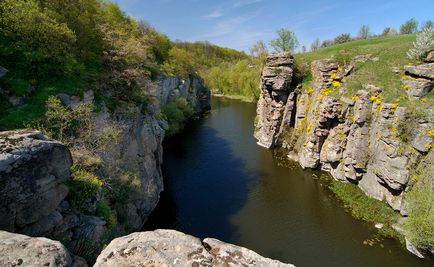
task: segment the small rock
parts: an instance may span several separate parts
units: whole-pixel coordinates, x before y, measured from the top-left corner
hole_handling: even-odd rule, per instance
[[[430,51],[427,56],[425,60],[425,62],[430,63],[434,62],[434,51]]]
[[[382,229],[384,226],[384,224],[380,223],[376,223],[375,226],[375,228],[380,229]]]
[[[0,78],[6,75],[8,71],[7,69],[0,66]]]
[[[402,69],[398,67],[391,67],[391,71],[397,74],[400,74],[402,71]]]
[[[11,105],[15,107],[24,105],[25,101],[24,102],[24,97],[12,96],[10,98],[9,96],[9,101],[11,104]]]
[[[434,80],[434,63],[425,63],[427,64],[423,64],[414,66],[404,66],[404,70],[408,73],[414,76],[420,77],[422,78]]]
[[[408,238],[405,238],[406,244],[406,249],[410,252],[416,256],[420,258],[424,258],[423,254],[410,242]]]

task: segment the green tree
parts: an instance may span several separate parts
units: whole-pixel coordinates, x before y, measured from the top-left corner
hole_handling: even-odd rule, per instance
[[[296,38],[295,33],[287,29],[282,28],[282,29],[277,30],[276,32],[278,36],[277,38],[270,41],[270,44],[276,52],[281,52],[285,51],[289,52],[293,52],[295,48],[297,48],[299,44],[297,37]]]
[[[431,20],[427,20],[423,25],[421,28],[421,32],[422,31],[425,29],[430,28],[434,28],[434,22]]]
[[[412,18],[400,26],[400,34],[409,34],[417,32],[418,26],[418,22],[413,18]]]
[[[168,63],[166,63],[164,67],[166,71],[172,74],[177,75],[184,77],[188,77],[188,76],[196,74],[198,70],[198,65],[193,55],[188,51],[180,48],[174,47],[169,51],[169,59]]]
[[[75,45],[76,38],[73,32],[64,24],[57,21],[46,11],[41,9],[35,1],[15,0],[4,0],[0,2],[0,37],[1,41],[0,50],[0,56],[3,66],[9,69],[20,70],[28,76],[33,76],[36,80],[40,80],[41,78],[63,73],[69,69],[74,63],[74,59],[71,47]]]

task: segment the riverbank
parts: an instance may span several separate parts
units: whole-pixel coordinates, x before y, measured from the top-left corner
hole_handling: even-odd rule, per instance
[[[218,94],[212,93],[212,97],[226,98],[229,99],[239,100],[243,102],[254,103],[258,102],[257,101],[257,99],[250,97],[235,95],[230,95]]]

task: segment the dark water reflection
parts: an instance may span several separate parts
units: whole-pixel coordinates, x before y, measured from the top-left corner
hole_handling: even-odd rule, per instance
[[[176,229],[202,238],[213,237],[249,248],[263,255],[301,266],[432,266],[433,262],[428,260],[420,260],[406,252],[396,240],[384,240],[371,247],[362,244],[364,240],[375,237],[376,233],[372,225],[355,220],[342,207],[327,188],[328,179],[316,179],[321,173],[303,170],[295,163],[282,158],[276,151],[269,151],[256,145],[252,136],[255,111],[255,105],[234,100],[215,98],[212,103],[213,108],[210,115],[189,125],[184,133],[165,142],[164,171],[166,189],[158,206],[145,227],[148,230],[160,228]]]

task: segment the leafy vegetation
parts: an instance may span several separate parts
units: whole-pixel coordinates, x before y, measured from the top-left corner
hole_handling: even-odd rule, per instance
[[[168,123],[167,135],[173,135],[180,132],[183,128],[186,122],[191,115],[193,115],[193,109],[189,105],[186,99],[182,98],[178,98],[177,100],[166,105],[162,106],[162,111],[164,116]]]
[[[355,218],[374,223],[383,223],[383,228],[379,229],[380,233],[386,236],[400,238],[400,236],[392,227],[400,215],[396,213],[385,203],[367,196],[356,186],[352,184],[333,181],[330,188],[337,198],[341,200],[346,208],[348,209]]]
[[[418,63],[410,60],[406,56],[406,52],[412,47],[412,43],[415,39],[415,34],[412,35],[405,35],[383,36],[349,42],[324,48],[311,52],[295,55],[295,60],[309,64],[314,60],[321,59],[333,58],[343,62],[353,61],[357,56],[366,55],[369,59],[364,62],[356,62],[356,67],[350,76],[346,78],[345,86],[346,90],[344,94],[351,97],[366,84],[373,84],[384,88],[383,94],[385,101],[398,103],[407,105],[405,94],[405,90],[402,86],[401,79],[401,75],[393,72],[391,68],[401,68],[405,65]],[[431,92],[427,98],[430,99],[433,97]]]
[[[434,205],[434,196],[433,192],[434,186],[432,174],[434,173],[434,169],[432,163],[434,160],[434,153],[430,152],[425,159],[419,163],[417,167],[412,174],[410,181],[412,187],[408,194],[409,212],[409,216],[404,226],[408,237],[416,246],[427,251],[432,251],[434,248],[434,209],[432,208]]]
[[[277,38],[270,41],[270,44],[275,51],[277,52],[281,52],[286,51],[290,52],[294,51],[294,49],[298,47],[299,43],[297,38],[295,35],[295,33],[287,29],[282,28],[282,29],[277,30],[276,35],[277,33]]]

